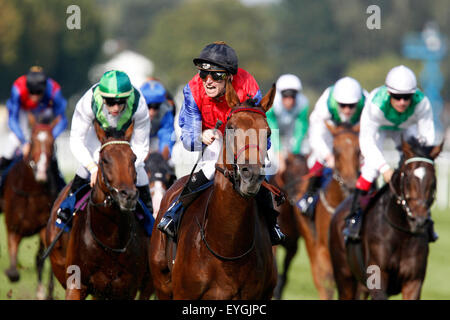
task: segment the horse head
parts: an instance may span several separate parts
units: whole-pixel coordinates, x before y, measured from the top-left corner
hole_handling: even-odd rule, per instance
[[[137,173],[135,167],[136,156],[132,150],[129,142],[133,132],[134,125],[132,123],[125,132],[119,131],[112,129],[103,130],[99,123],[95,120],[94,125],[97,136],[102,145],[100,149],[98,166],[99,170],[96,184],[93,191],[110,198],[119,206],[121,211],[128,212],[135,210],[138,198],[138,192],[136,186]]]
[[[324,123],[333,136],[333,152],[335,160],[334,176],[340,184],[348,190],[354,189],[359,175],[360,163],[359,131],[359,123],[355,125],[344,123],[334,126],[327,122]]]
[[[36,119],[32,113],[28,113],[28,118],[31,129],[31,135],[30,152],[24,160],[32,169],[36,182],[44,183],[48,181],[48,173],[54,151],[54,138],[52,132],[53,129],[60,120],[59,116],[54,119],[50,124],[37,122]]]
[[[245,197],[255,196],[257,194],[265,176],[264,172],[265,160],[267,153],[267,140],[270,135],[270,129],[266,119],[266,113],[272,105],[275,94],[275,84],[257,105],[254,99],[248,99],[244,102],[240,103],[239,98],[229,80],[226,90],[226,99],[228,104],[231,108],[228,113],[225,134],[225,142],[222,149],[222,160],[227,169],[231,174],[235,190],[241,195]]]
[[[436,176],[434,163],[434,159],[439,155],[442,150],[444,142],[436,146],[425,146],[419,143],[417,139],[411,138],[408,142],[402,141],[402,150],[403,154],[401,158],[399,168],[394,173],[390,182],[390,186],[397,199],[397,203],[401,205],[406,215],[409,226],[412,232],[416,232],[424,228],[425,224],[429,221],[430,213],[430,208],[434,201],[436,189]]]

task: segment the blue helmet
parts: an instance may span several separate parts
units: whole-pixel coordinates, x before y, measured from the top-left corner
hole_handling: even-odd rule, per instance
[[[147,104],[148,105],[156,104],[160,104],[166,100],[166,90],[163,85],[159,82],[155,80],[149,80],[142,85],[140,89],[144,97]]]

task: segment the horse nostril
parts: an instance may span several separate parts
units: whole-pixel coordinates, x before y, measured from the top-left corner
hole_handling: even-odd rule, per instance
[[[121,196],[129,200],[136,198],[137,194],[138,193],[134,190],[127,189],[123,189],[119,191],[120,196]]]

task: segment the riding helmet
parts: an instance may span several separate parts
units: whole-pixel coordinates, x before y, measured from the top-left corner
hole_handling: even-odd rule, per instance
[[[125,72],[116,70],[112,70],[105,72],[100,80],[99,85],[99,91],[101,96],[109,98],[126,98],[130,96],[133,90],[131,82],[128,76]]]
[[[31,94],[39,94],[44,92],[46,88],[47,77],[43,70],[43,68],[39,66],[32,66],[27,74],[26,79],[26,84],[28,89]]]
[[[238,58],[234,49],[229,46],[223,41],[219,41],[210,44],[203,48],[198,58],[193,59],[193,63],[200,69],[211,70],[216,67],[222,67],[228,72],[232,74],[236,74],[238,70]],[[216,65],[212,67],[210,64]]]
[[[403,65],[401,65],[391,69],[387,75],[385,83],[387,88],[389,92],[396,94],[412,94],[416,92],[417,86],[417,81],[415,76],[412,70],[407,67]]]

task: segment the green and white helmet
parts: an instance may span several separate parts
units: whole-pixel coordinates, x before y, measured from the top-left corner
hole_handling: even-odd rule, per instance
[[[105,72],[100,80],[99,85],[99,91],[102,96],[108,98],[128,98],[133,91],[133,87],[129,78],[127,74],[124,72],[116,70],[112,70]]]

